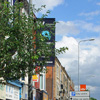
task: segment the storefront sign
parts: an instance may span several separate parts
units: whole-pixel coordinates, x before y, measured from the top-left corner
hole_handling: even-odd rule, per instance
[[[75,96],[80,97],[89,97],[90,94],[89,91],[72,91],[71,93],[70,91],[70,96],[75,97]]]
[[[43,93],[43,100],[48,100],[48,95],[45,93]]]
[[[6,99],[19,100],[19,88],[15,86],[8,84],[6,86]]]
[[[32,76],[32,80],[35,82],[38,82],[39,78],[39,75],[37,74]]]
[[[70,94],[70,99],[73,100],[91,100],[89,99],[90,95],[90,92],[88,91],[71,91]]]
[[[74,97],[69,99],[73,100],[90,100],[90,98],[88,97]]]

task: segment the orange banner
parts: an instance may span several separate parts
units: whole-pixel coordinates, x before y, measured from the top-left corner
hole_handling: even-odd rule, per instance
[[[86,84],[80,84],[80,91],[86,91]]]

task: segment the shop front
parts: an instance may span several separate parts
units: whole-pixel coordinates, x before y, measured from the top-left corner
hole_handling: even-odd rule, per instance
[[[48,97],[48,96],[47,92],[42,90],[41,92],[38,88],[36,91],[36,100],[49,100]]]
[[[6,100],[19,100],[19,87],[9,84],[7,84],[6,87]]]
[[[6,90],[5,85],[1,84],[0,85],[0,100],[6,100]]]
[[[21,91],[22,93],[21,89],[22,91],[22,86],[21,82],[17,81],[13,81],[12,83],[12,81],[8,81],[8,83],[6,85],[6,100],[21,100]]]

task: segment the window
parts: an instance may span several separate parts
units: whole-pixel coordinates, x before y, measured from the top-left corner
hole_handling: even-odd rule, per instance
[[[45,77],[45,73],[42,73],[40,76],[40,90],[46,90],[46,86],[45,81],[46,81]]]
[[[59,76],[59,66],[57,64],[57,70],[56,68],[57,76]]]
[[[44,73],[44,90],[46,90],[46,86],[45,81],[46,83],[45,75]]]
[[[59,86],[57,85],[56,89],[57,87],[57,97],[59,94]]]
[[[43,87],[43,74],[41,74],[40,77],[40,88],[42,91]]]
[[[62,68],[60,71],[60,82],[62,78],[61,79],[62,75]]]

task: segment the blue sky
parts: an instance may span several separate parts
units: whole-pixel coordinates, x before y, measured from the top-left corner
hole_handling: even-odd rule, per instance
[[[41,13],[45,13],[46,10],[50,10],[52,12],[47,16],[51,18],[56,18],[56,21],[60,22],[56,24],[56,39],[57,43],[56,44],[56,48],[60,48],[61,47],[66,46],[70,49],[64,54],[60,54],[58,57],[63,67],[64,66],[65,67],[69,75],[72,79],[75,84],[76,91],[77,89],[78,82],[77,78],[78,73],[77,69],[78,61],[78,42],[81,40],[86,40],[94,37],[95,41],[89,41],[80,43],[80,62],[79,60],[80,66],[80,84],[86,84],[88,89],[90,90],[90,96],[95,98],[98,100],[100,99],[100,57],[100,0],[33,0],[33,3],[37,6],[35,7],[40,7],[42,3],[42,5],[46,5],[46,9],[41,12]],[[39,15],[40,14],[36,14],[38,18]]]
[[[75,24],[75,21],[84,21],[85,24],[85,22],[88,23],[95,25],[99,25],[100,23],[100,6],[98,0],[65,0],[67,1],[63,1],[61,5],[59,5],[52,10],[50,15],[48,16],[51,17],[57,18],[55,19],[58,21],[65,21],[65,22],[69,21],[73,21]],[[74,35],[70,34],[72,35],[69,34],[68,36],[72,36],[76,38],[84,38],[91,37],[100,36],[100,33],[99,35],[96,31],[96,33],[93,31],[79,30],[82,32],[79,32],[83,34],[79,35],[81,34]],[[56,38],[59,39],[59,37]]]

